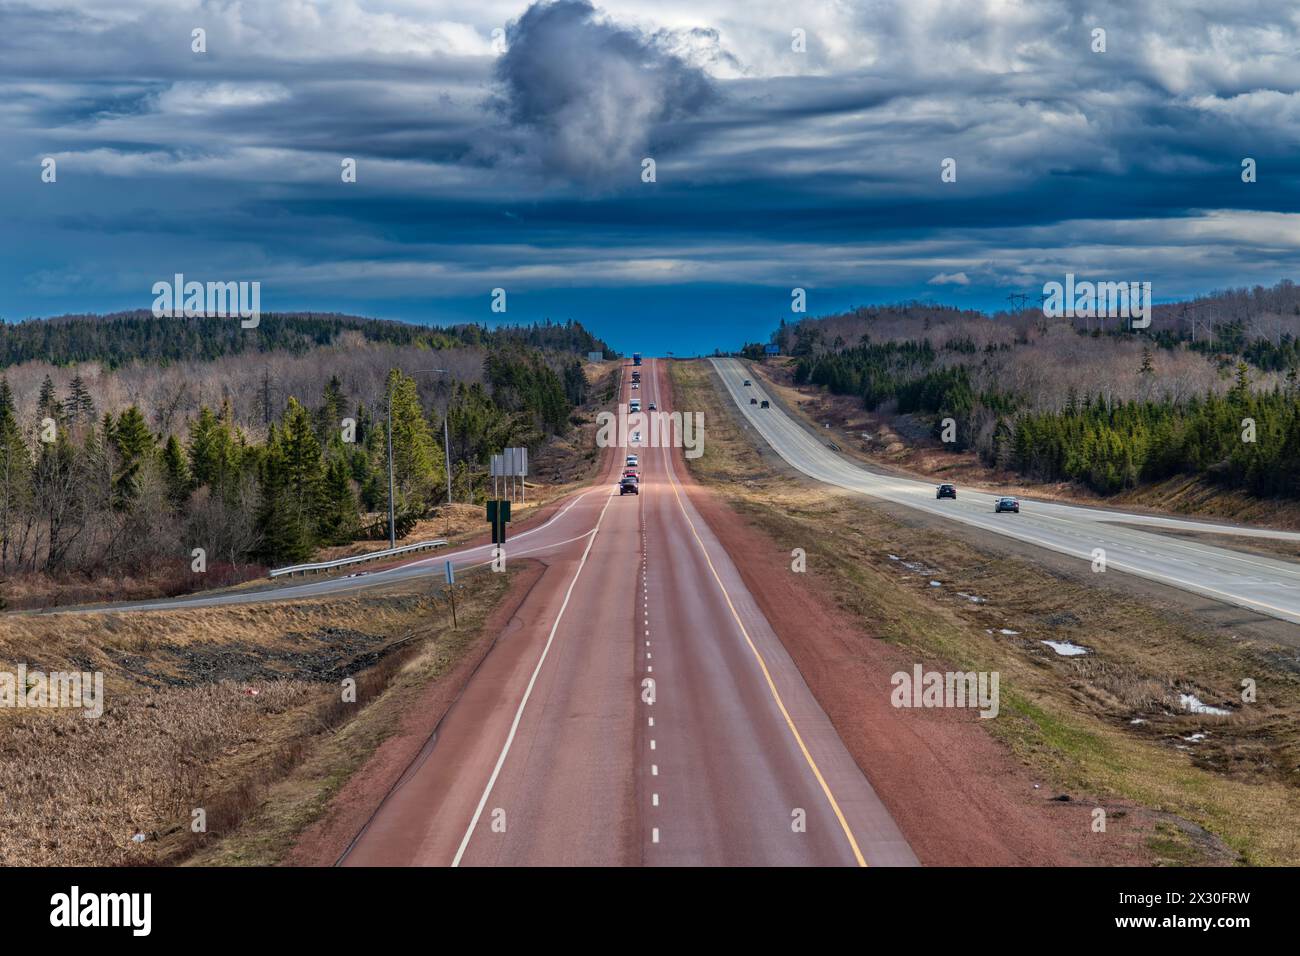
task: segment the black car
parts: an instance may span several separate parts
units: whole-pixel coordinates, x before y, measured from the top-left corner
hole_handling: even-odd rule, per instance
[[[1000,497],[995,504],[995,513],[1000,513],[1006,511],[1013,512],[1018,514],[1020,510],[1020,504],[1017,498],[1010,497]]]
[[[755,398],[751,397],[750,402],[751,405],[756,404],[758,404],[758,400]]]
[[[633,494],[639,494],[639,484],[635,479],[629,478],[623,478],[620,483],[620,496],[630,493]]]
[[[760,408],[769,408],[770,406],[768,400],[762,400],[760,403]]]
[[[957,495],[955,485],[949,483],[939,484],[936,490],[936,499],[949,498],[956,499]]]

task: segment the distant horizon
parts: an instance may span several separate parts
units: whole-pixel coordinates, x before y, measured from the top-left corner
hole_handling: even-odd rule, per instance
[[[530,325],[550,321],[558,325],[573,320],[625,357],[636,351],[648,356],[687,355],[709,355],[716,351],[735,352],[751,342],[767,343],[783,319],[787,324],[834,317],[862,309],[886,309],[912,306],[949,309],[979,314],[992,321],[1003,315],[1015,314],[1002,295],[1003,306],[982,306],[974,302],[957,303],[933,295],[893,299],[882,298],[817,312],[774,314],[765,324],[739,316],[729,316],[723,327],[728,338],[717,338],[710,329],[694,329],[685,334],[671,326],[666,329],[654,325],[656,303],[633,303],[637,312],[648,312],[636,329],[628,330],[626,321],[609,317],[604,311],[595,316],[539,307],[536,315],[521,317],[509,314],[484,317],[478,300],[459,314],[434,316],[409,315],[399,308],[390,314],[329,306],[297,306],[285,308],[264,304],[263,315],[313,313],[434,328],[473,324],[493,328]],[[5,324],[83,316],[107,317],[151,310],[147,306],[99,310],[74,310],[16,319],[0,316]],[[1238,285],[1211,289],[1195,295],[1170,298],[1153,297],[1156,307],[1169,306],[1235,291],[1250,291],[1255,287]],[[1262,287],[1270,289],[1295,280],[1283,277]],[[819,290],[808,290],[811,300]]]

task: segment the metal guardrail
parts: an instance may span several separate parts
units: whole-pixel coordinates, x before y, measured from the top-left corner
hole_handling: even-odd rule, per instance
[[[307,573],[332,569],[345,566],[443,546],[447,544],[446,539],[437,539],[413,544],[330,561],[296,565],[270,570],[267,576],[274,578],[281,576],[291,576],[298,573]]]

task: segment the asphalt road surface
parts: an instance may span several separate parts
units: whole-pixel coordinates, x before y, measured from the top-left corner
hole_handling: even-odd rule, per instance
[[[805,426],[788,415],[775,403],[765,409],[749,400],[773,399],[739,360],[713,359],[713,365],[750,427],[788,464],[820,482],[895,503],[1093,562],[1095,549],[1103,549],[1107,571],[1133,574],[1284,620],[1300,624],[1300,565],[1281,559],[1237,552],[1156,533],[1160,529],[1191,531],[1300,541],[1300,534],[1097,509],[1021,498],[1021,513],[993,513],[996,495],[959,488],[957,499],[935,499],[935,484],[877,473],[836,453]]]
[[[840,739],[680,481],[680,452],[641,446],[641,494],[620,496],[615,484],[623,468],[621,453],[598,488],[573,503],[566,519],[592,531],[579,539],[533,552],[547,569],[421,754],[340,861],[352,865],[914,865],[916,857]],[[643,366],[643,387],[632,394],[667,410],[658,363]]]

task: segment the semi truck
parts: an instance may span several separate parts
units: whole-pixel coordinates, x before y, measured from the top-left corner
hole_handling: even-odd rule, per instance
[[[634,366],[641,366],[642,362],[642,357],[640,352],[634,352],[632,357]]]

